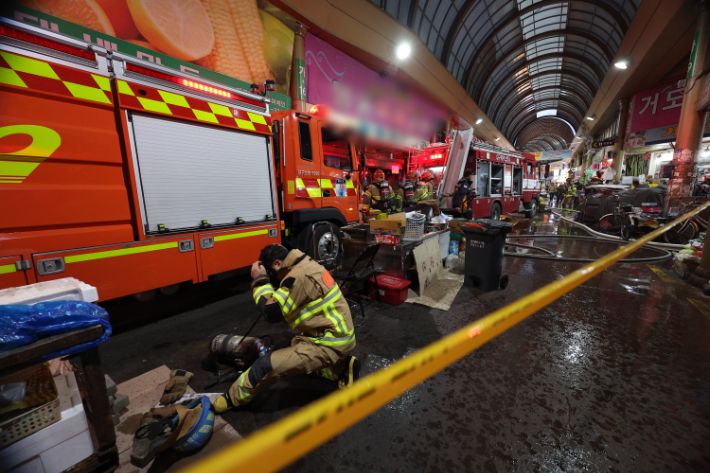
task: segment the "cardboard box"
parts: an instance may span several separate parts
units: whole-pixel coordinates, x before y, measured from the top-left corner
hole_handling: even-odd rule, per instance
[[[399,235],[399,236],[403,235],[406,228],[407,222],[405,213],[398,213],[390,216],[386,219],[377,220],[372,218],[369,222],[370,228],[370,232],[377,234]]]

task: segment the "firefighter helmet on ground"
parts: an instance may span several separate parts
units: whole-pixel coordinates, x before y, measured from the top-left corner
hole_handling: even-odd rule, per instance
[[[381,169],[377,169],[373,175],[373,182],[378,183],[384,180],[385,178],[385,174],[383,170]]]

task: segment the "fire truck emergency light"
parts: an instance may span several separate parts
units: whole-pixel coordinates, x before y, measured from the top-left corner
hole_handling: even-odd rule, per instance
[[[220,96],[227,99],[240,101],[254,105],[262,108],[266,108],[264,103],[250,98],[235,94],[229,92],[215,87],[210,86],[194,81],[174,76],[147,68],[130,63],[126,63],[127,70],[152,77],[171,82],[193,89],[203,92]]]
[[[182,82],[183,85],[206,92],[215,94],[227,98],[232,98],[232,93],[212,87],[206,86],[202,84],[184,79]]]
[[[42,46],[62,52],[94,61],[97,59],[93,52],[64,44],[60,42],[51,40],[45,38],[4,26],[0,26],[0,35],[9,37]]]

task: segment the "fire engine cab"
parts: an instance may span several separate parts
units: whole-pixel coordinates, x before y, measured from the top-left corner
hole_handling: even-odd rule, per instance
[[[513,151],[481,142],[473,141],[470,146],[466,167],[474,171],[472,190],[475,194],[470,201],[473,217],[499,219],[502,214],[523,211],[531,218],[539,208],[540,183],[536,176],[536,163],[534,155],[527,153]]]

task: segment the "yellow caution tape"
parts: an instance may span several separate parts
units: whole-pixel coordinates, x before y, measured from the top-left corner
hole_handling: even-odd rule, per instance
[[[710,207],[710,201],[703,206],[591,263],[561,279],[553,282],[530,294],[437,341],[407,357],[356,382],[351,388],[333,393],[313,403],[201,461],[184,468],[182,473],[270,472],[277,471],[304,455],[388,403],[411,388],[432,376],[502,333],[662,234],[673,226]]]

